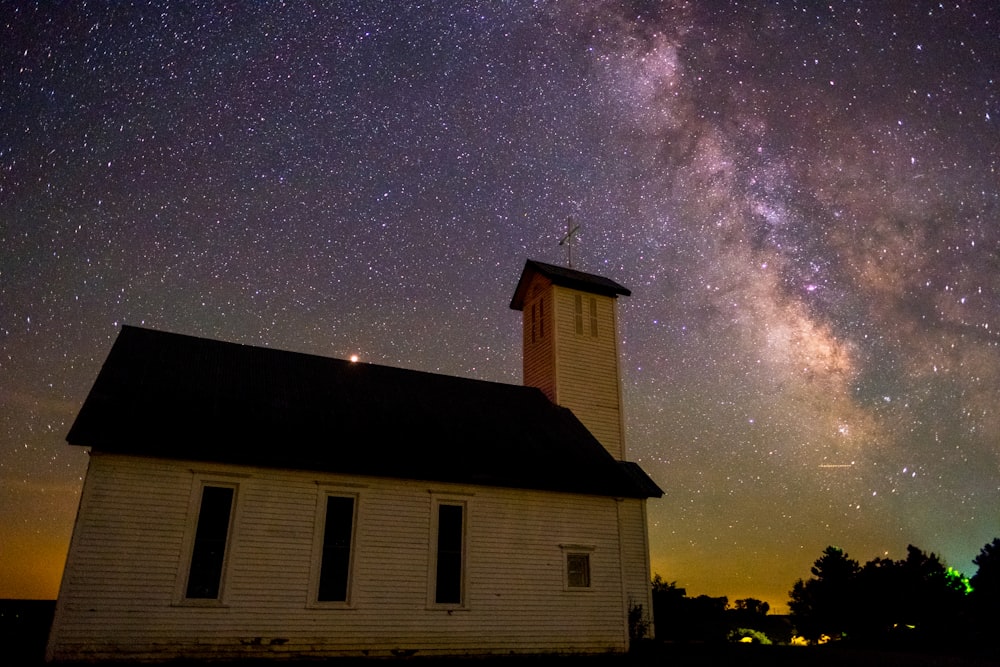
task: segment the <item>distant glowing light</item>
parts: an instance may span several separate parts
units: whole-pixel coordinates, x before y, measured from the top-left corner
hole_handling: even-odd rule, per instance
[[[946,578],[951,587],[960,591],[966,595],[970,594],[973,590],[968,577],[964,576],[961,572],[949,566],[946,570]]]
[[[359,361],[359,355],[355,354],[354,354],[350,356],[350,360],[353,364]]]

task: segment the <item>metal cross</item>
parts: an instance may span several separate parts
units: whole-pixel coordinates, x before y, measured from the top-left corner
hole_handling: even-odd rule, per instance
[[[566,227],[567,231],[564,237],[559,242],[560,246],[566,245],[567,247],[568,259],[568,268],[572,268],[572,242],[575,235],[579,229],[579,225],[573,226],[573,216],[568,216],[566,223]]]

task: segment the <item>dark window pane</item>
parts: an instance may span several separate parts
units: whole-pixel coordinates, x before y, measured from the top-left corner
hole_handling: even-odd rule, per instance
[[[585,588],[590,586],[589,554],[567,554],[567,582],[569,587],[581,587]]]
[[[327,500],[326,515],[318,597],[318,601],[346,601],[350,566],[351,540],[353,531],[354,499],[349,497],[329,496]]]
[[[222,572],[227,542],[234,489],[229,487],[204,486],[190,567],[186,594],[187,598],[208,599],[217,599],[219,595]]]
[[[439,603],[460,604],[462,600],[462,587],[463,507],[459,505],[443,505],[439,505],[437,554],[436,585],[435,601]]]

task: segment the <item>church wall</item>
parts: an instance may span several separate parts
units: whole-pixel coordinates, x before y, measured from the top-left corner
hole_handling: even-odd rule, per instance
[[[601,497],[173,461],[93,453],[50,639],[50,657],[59,660],[164,660],[180,658],[317,657],[344,655],[622,651],[628,646],[623,599],[648,589],[648,564],[636,525],[643,502]],[[194,492],[204,481],[232,486],[236,500],[220,600],[185,600],[184,586],[197,512]],[[324,606],[315,602],[320,501],[328,491],[357,498],[349,602]],[[432,603],[433,510],[437,501],[461,503],[466,509],[464,604],[444,608]],[[566,551],[589,553],[591,586],[582,590],[567,587]]]
[[[624,586],[628,606],[642,606],[643,617],[650,624],[648,637],[652,637],[653,629],[652,622],[653,618],[650,564],[649,560],[646,501],[638,499],[622,499],[619,504],[619,513],[621,536],[622,558],[624,565]]]

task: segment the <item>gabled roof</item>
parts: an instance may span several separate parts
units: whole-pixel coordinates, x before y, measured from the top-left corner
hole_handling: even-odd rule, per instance
[[[100,452],[411,479],[627,497],[659,497],[663,493],[636,465],[616,461],[569,410],[552,404],[538,389],[354,362],[125,326],[114,344],[66,440]]]
[[[539,274],[550,280],[554,284],[600,295],[614,297],[620,295],[631,296],[630,290],[612,280],[604,277],[575,270],[571,268],[562,267],[532,260],[527,260],[509,307],[515,310],[523,310],[527,290],[534,275]]]

